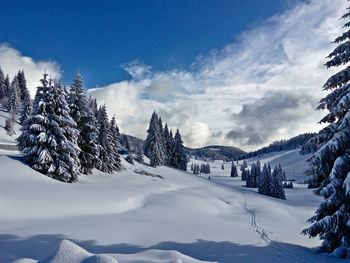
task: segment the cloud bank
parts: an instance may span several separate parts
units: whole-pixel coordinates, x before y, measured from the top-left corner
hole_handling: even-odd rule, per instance
[[[0,66],[6,75],[7,73],[11,79],[17,74],[19,70],[24,70],[26,76],[27,82],[27,86],[29,90],[32,97],[34,97],[36,90],[36,88],[39,84],[43,74],[45,70],[54,78],[60,78],[61,74],[60,69],[57,63],[52,61],[36,61],[30,57],[24,56],[19,51],[5,43],[1,43],[0,46]]]
[[[300,3],[285,13],[276,15],[259,25],[245,32],[234,42],[219,50],[214,50],[206,56],[199,56],[187,70],[155,71],[150,66],[134,61],[123,66],[133,79],[92,90],[91,94],[107,105],[111,116],[116,113],[122,131],[143,138],[145,137],[149,118],[155,108],[172,129],[180,128],[185,144],[192,147],[198,147],[211,144],[225,144],[237,146],[247,150],[253,149],[279,139],[291,137],[300,133],[316,131],[321,128],[317,123],[324,113],[313,111],[319,99],[325,95],[321,90],[322,85],[334,71],[324,69],[325,56],[334,48],[330,42],[339,34],[343,22],[337,19],[346,11],[346,2],[342,0],[312,0],[306,3]]]

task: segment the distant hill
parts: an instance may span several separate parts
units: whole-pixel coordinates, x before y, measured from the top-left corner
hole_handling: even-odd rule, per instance
[[[131,152],[137,153],[140,148],[143,148],[144,140],[141,139],[130,135],[125,134],[121,134],[120,136],[120,140],[121,146]]]
[[[239,157],[241,158],[238,159],[245,159],[257,156],[268,153],[281,151],[299,149],[297,148],[302,148],[301,153],[307,154],[313,152],[315,147],[311,148],[306,146],[310,139],[314,137],[317,133],[305,133],[291,138],[287,140],[284,140],[276,141],[272,143],[268,146],[260,149],[256,151],[250,152]],[[304,149],[304,148],[308,148],[309,149]]]
[[[247,154],[246,152],[238,148],[230,146],[223,146],[213,145],[195,149],[185,147],[185,150],[188,155],[197,157],[198,158],[203,159],[207,159],[222,160],[229,161],[237,159],[240,156]]]

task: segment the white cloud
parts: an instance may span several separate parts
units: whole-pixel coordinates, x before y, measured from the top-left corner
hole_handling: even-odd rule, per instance
[[[19,70],[24,70],[27,82],[27,86],[29,90],[32,97],[34,97],[36,90],[36,88],[39,84],[43,74],[45,70],[54,78],[58,78],[61,76],[59,67],[56,62],[50,61],[36,61],[29,57],[22,55],[19,51],[5,43],[0,43],[0,66],[6,75],[8,73],[11,79],[17,74]]]
[[[119,114],[121,130],[144,138],[151,112],[155,109],[159,111],[164,120],[173,128],[179,127],[186,145],[195,147],[216,143],[232,144],[247,149],[252,149],[276,140],[293,136],[303,132],[314,131],[320,128],[316,123],[323,114],[313,110],[320,98],[325,96],[320,87],[335,70],[325,70],[325,57],[334,47],[330,43],[340,32],[343,21],[337,19],[346,11],[347,3],[342,0],[312,0],[306,3],[297,4],[293,9],[269,19],[264,23],[243,33],[235,42],[218,51],[214,50],[207,56],[198,57],[188,70],[174,70],[163,72],[154,72],[151,67],[135,62],[126,65],[125,69],[132,75],[133,81],[110,85],[99,90],[97,98]],[[283,108],[283,103],[278,103],[279,111],[274,111],[274,117],[279,123],[258,121],[254,124],[248,126],[247,119],[258,120],[261,113],[261,119],[268,119],[268,111],[260,113],[258,106],[265,108],[264,101],[270,98],[272,94],[283,94],[285,101],[296,102]],[[253,140],[247,135],[249,126],[261,132],[262,140]],[[238,131],[245,132],[245,137],[236,137],[231,135],[239,135]],[[135,120],[142,121],[135,130]],[[274,105],[270,104],[268,109],[272,110]],[[244,107],[252,109],[244,112]],[[273,125],[269,129],[263,125]],[[305,94],[305,100],[299,97]],[[129,90],[129,95],[123,90]],[[127,113],[128,107],[132,113]]]

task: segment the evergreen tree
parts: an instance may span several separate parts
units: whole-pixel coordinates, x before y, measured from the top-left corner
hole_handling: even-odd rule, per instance
[[[9,75],[7,75],[4,82],[4,87],[5,97],[9,97],[9,92],[11,87]]]
[[[286,200],[285,193],[282,182],[282,174],[278,167],[276,166],[273,171],[272,176],[273,182],[273,186],[272,191],[270,195],[273,197]]]
[[[19,120],[21,125],[23,125],[24,121],[29,118],[30,115],[32,110],[32,103],[30,98],[29,93],[24,98],[23,104],[23,108],[20,114],[20,116]],[[26,92],[28,92],[29,91],[27,89]]]
[[[74,81],[70,88],[70,92],[68,97],[68,101],[71,111],[70,113],[73,119],[77,124],[77,128],[79,132],[78,139],[78,145],[80,149],[79,158],[81,166],[79,171],[84,174],[88,175],[92,174],[92,169],[98,165],[99,161],[99,155],[97,142],[98,132],[97,126],[97,121],[91,108],[90,107],[88,98],[86,94],[86,91],[83,85],[82,76],[78,73],[75,77]]]
[[[25,101],[30,101],[30,97],[28,88],[27,88],[25,76],[23,69],[22,71],[19,71],[17,75],[18,83],[18,87],[19,99],[21,104],[24,104]]]
[[[172,166],[173,160],[172,161],[173,155],[173,142],[172,131],[170,134],[168,127],[167,122],[164,128],[164,133],[165,147],[164,147],[166,152],[167,164],[168,166]]]
[[[235,166],[234,162],[232,162],[231,171],[231,175],[229,176],[234,177],[238,177],[238,174],[236,164]]]
[[[258,190],[259,193],[265,195],[271,196],[271,194],[273,190],[273,180],[271,175],[271,171],[267,165],[265,163],[261,174],[261,181]]]
[[[160,129],[158,115],[154,112],[152,115],[148,130],[147,131],[148,135],[146,139],[144,147],[144,151],[146,155],[150,160],[150,166],[155,167],[163,164],[166,163],[166,157],[164,153],[163,142],[163,136]]]
[[[187,169],[187,159],[186,155],[184,151],[183,142],[180,133],[178,128],[174,138],[173,158],[174,166],[175,168],[180,169],[186,171]]]
[[[194,169],[194,165],[195,164],[191,163],[191,171],[195,170]]]
[[[5,79],[4,73],[3,72],[0,66],[0,100],[2,100],[6,95]]]
[[[114,158],[115,158],[113,147],[114,147],[112,134],[105,105],[100,107],[98,114],[98,126],[99,132],[97,141],[99,146],[99,158],[100,162],[97,165],[97,169],[103,172],[109,173],[113,173],[115,169],[114,163],[116,162]]]
[[[47,81],[47,74],[44,74],[42,81],[42,87],[38,89],[42,92],[37,97],[37,103],[35,104],[32,112],[28,119],[24,121],[24,124],[21,129],[22,133],[17,140],[19,149],[24,153],[24,160],[34,169],[55,179],[65,182],[76,182],[79,169],[79,161],[78,157],[79,149],[77,143],[77,138],[78,132],[76,128],[76,124],[69,114],[69,108],[66,99],[66,95],[63,86],[59,83],[53,85]]]
[[[138,150],[137,155],[137,159],[136,159],[138,163],[142,163],[141,164],[144,162],[143,151],[141,146]]]
[[[250,188],[254,188],[256,187],[255,182],[254,176],[253,173],[254,170],[252,168],[251,171],[247,170],[246,173],[246,187]]]
[[[115,171],[120,171],[121,169],[121,162],[119,152],[120,146],[121,148],[120,141],[120,136],[119,129],[116,122],[115,116],[113,116],[113,117],[110,124],[111,128],[111,132],[113,141],[112,140],[113,144],[114,163]]]
[[[19,89],[19,85],[17,76],[16,75],[11,83],[11,86],[9,92],[7,107],[7,111],[17,113],[20,105]]]
[[[243,170],[242,168],[241,172],[242,170],[241,175],[241,179],[242,181],[246,181],[247,179],[247,175],[246,170],[243,166]]]
[[[222,163],[221,168],[223,171],[224,169],[224,163]]]
[[[308,221],[313,224],[302,232],[312,237],[320,236],[322,242],[321,251],[332,253],[338,256],[350,258],[350,150],[350,130],[349,126],[350,120],[350,87],[349,83],[350,79],[350,65],[329,78],[322,88],[330,93],[320,101],[317,109],[321,110],[328,109],[328,114],[319,122],[324,123],[328,123],[328,126],[319,133],[315,140],[320,147],[316,153],[310,158],[310,167],[307,173],[312,176],[311,184],[318,187],[316,192],[325,198],[313,216]],[[335,39],[334,43],[338,44],[334,51],[328,55],[329,60],[326,64],[327,68],[346,65],[349,61],[350,53],[350,21],[347,21],[344,27],[348,30],[339,37]],[[348,8],[347,13],[341,18],[349,20],[350,16],[350,9]]]

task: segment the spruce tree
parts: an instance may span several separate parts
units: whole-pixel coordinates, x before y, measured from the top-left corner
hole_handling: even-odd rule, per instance
[[[174,138],[174,142],[173,159],[174,164],[175,168],[180,169],[186,171],[187,169],[187,158],[185,153],[184,150],[183,142],[178,128]]]
[[[97,121],[91,108],[90,107],[88,97],[87,97],[85,88],[84,88],[81,74],[78,73],[75,78],[69,92],[68,101],[71,111],[70,113],[73,119],[77,124],[77,128],[79,132],[78,139],[78,145],[80,149],[79,158],[81,166],[80,167],[80,172],[84,174],[88,175],[92,174],[92,169],[97,166],[99,162],[98,155],[99,155],[97,142],[98,130],[96,126],[97,125]]]
[[[4,73],[3,72],[0,66],[0,100],[2,100],[6,95],[5,79]]]
[[[115,116],[113,116],[113,117],[110,124],[113,143],[113,147],[114,163],[115,171],[120,171],[121,169],[121,162],[119,152],[120,146],[121,148],[120,141],[120,136],[119,129],[117,125]]]
[[[17,75],[18,83],[18,90],[20,103],[22,104],[26,101],[30,101],[30,98],[28,88],[27,88],[25,75],[23,70],[21,71],[19,71]]]
[[[115,170],[115,156],[113,148],[114,147],[112,134],[105,105],[100,107],[98,114],[98,127],[99,131],[97,143],[100,145],[99,150],[99,158],[100,162],[98,163],[96,168],[102,172],[111,173]]]
[[[265,163],[261,174],[261,181],[258,190],[259,193],[265,195],[271,196],[271,194],[273,190],[273,181],[271,173],[271,171],[267,165]]]
[[[285,194],[285,193],[282,182],[282,174],[278,167],[276,166],[273,171],[272,176],[273,182],[273,186],[271,194],[271,196],[281,199],[286,199]]]
[[[159,121],[158,116],[155,111],[152,115],[148,130],[147,131],[148,135],[145,142],[144,146],[144,150],[145,154],[150,160],[150,166],[155,167],[163,164],[166,163],[166,157],[164,152],[163,143],[163,135],[159,126],[160,122]]]
[[[167,164],[168,166],[172,166],[173,160],[172,162],[173,154],[173,140],[172,133],[170,133],[168,127],[167,123],[166,122],[164,129],[164,133],[165,147],[164,147],[166,152]]]
[[[236,164],[235,166],[234,162],[233,160],[231,168],[231,172],[230,176],[233,177],[238,177],[238,174]]]
[[[11,83],[11,86],[9,91],[7,107],[7,111],[17,113],[19,109],[20,105],[19,86],[18,79],[16,75]]]
[[[24,160],[34,169],[55,179],[65,182],[76,182],[80,165],[78,157],[79,149],[77,142],[78,132],[76,128],[76,124],[70,116],[64,88],[59,82],[54,85],[46,79],[48,74],[44,74],[44,78],[41,80],[42,86],[39,90],[42,92],[37,97],[37,102],[34,106],[31,114],[28,119],[24,121],[24,124],[21,129],[22,133],[17,140],[19,149],[24,153]]]
[[[307,173],[312,176],[311,186],[318,186],[316,193],[322,196],[324,200],[315,213],[308,221],[313,224],[302,232],[310,237],[320,236],[322,242],[321,249],[325,252],[332,253],[337,256],[350,258],[350,149],[350,130],[349,126],[350,120],[350,66],[348,66],[328,79],[322,89],[330,92],[327,96],[320,101],[317,109],[322,110],[326,109],[329,113],[319,122],[328,124],[328,126],[319,132],[318,136],[314,139],[319,147],[318,151],[310,158],[310,167]],[[327,68],[346,65],[349,61],[350,53],[350,20],[350,8],[342,18],[347,20],[344,27],[347,31],[333,41],[338,45],[328,56],[329,60],[326,64]]]
[[[11,87],[9,75],[8,74],[5,78],[4,87],[5,93],[5,97],[9,97],[9,92]]]

